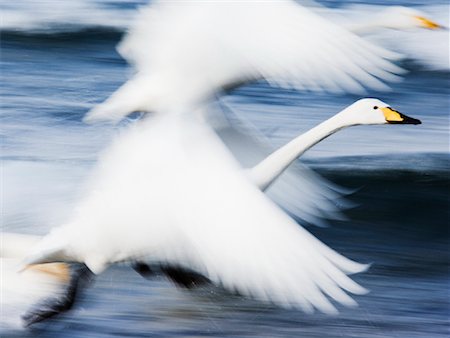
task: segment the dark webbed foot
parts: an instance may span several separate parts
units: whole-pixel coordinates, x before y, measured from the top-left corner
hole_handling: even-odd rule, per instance
[[[133,269],[140,274],[143,278],[149,279],[154,276],[162,273],[171,280],[179,287],[190,288],[198,287],[203,285],[211,283],[209,279],[202,275],[190,270],[176,266],[162,266],[158,269],[154,270],[148,265],[142,262],[137,262],[132,265]]]
[[[25,327],[27,327],[31,325],[53,317],[63,312],[70,310],[74,304],[80,289],[88,286],[93,279],[94,274],[83,264],[71,264],[70,267],[71,272],[70,275],[70,279],[65,289],[60,296],[47,298],[31,307],[22,317]]]
[[[150,266],[145,263],[141,262],[137,262],[133,264],[132,267],[138,274],[147,279],[149,279],[155,275],[155,273],[150,267]]]

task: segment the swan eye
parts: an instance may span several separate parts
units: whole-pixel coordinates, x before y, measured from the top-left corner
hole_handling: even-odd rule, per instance
[[[374,110],[378,109],[378,106],[374,106],[373,108]]]

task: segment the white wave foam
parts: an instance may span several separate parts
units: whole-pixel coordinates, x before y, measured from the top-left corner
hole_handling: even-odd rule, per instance
[[[95,26],[113,28],[121,30],[125,29],[131,21],[136,10],[135,7],[129,5],[143,3],[134,1],[122,1],[123,6],[118,2],[117,6],[112,6],[105,1],[77,0],[70,1],[52,0],[17,0],[13,2],[2,2],[0,9],[2,13],[2,20],[0,20],[0,29],[4,30],[57,32],[70,30],[74,28],[78,29]]]

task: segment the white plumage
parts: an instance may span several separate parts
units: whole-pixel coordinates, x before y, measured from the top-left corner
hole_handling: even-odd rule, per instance
[[[211,2],[207,1],[159,2],[141,10],[128,34],[118,48],[122,56],[135,67],[136,74],[107,100],[94,108],[86,117],[86,121],[107,120],[116,121],[134,111],[163,112],[192,110],[202,104],[223,88],[258,79],[264,79],[275,85],[308,90],[338,92],[362,92],[364,87],[387,89],[381,80],[395,81],[399,78],[392,73],[400,73],[401,69],[388,61],[395,59],[398,55],[376,46],[354,35],[293,1],[283,0],[274,2],[236,1]]]

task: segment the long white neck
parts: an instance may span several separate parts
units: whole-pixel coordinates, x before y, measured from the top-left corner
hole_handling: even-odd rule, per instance
[[[271,154],[257,165],[249,170],[250,177],[261,190],[265,190],[292,162],[313,146],[325,138],[339,130],[347,126],[349,126],[341,116],[341,114],[338,114],[327,120],[303,134],[297,137],[282,147]]]

